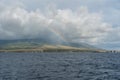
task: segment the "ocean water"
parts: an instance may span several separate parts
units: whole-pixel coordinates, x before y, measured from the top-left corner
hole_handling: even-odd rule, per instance
[[[118,53],[78,53],[80,52],[73,53],[75,52],[68,53],[66,52],[62,53],[57,53],[53,52],[55,53],[0,53],[0,80],[120,80],[120,54]]]

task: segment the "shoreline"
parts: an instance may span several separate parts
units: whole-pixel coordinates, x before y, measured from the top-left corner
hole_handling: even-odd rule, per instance
[[[2,49],[1,48],[0,53],[5,52],[20,52],[18,53],[27,52],[34,52],[32,53],[41,52],[93,52],[104,53],[109,51],[103,50],[99,50],[85,49]]]

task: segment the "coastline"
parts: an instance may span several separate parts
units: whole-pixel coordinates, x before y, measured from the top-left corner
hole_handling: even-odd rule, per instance
[[[0,53],[5,52],[21,52],[19,53],[26,52],[34,52],[32,53],[41,52],[93,52],[104,53],[109,51],[103,50],[99,50],[85,49],[7,49],[5,50],[0,50]]]

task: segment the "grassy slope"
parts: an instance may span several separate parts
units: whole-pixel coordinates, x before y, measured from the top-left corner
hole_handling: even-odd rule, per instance
[[[47,51],[46,52],[54,51],[52,52],[56,51],[60,51],[58,52],[63,51],[94,51],[94,52],[98,51],[101,52],[99,51],[103,52],[105,50],[100,50],[93,47],[85,44],[86,45],[82,44],[78,45],[80,44],[74,44],[74,43],[67,45],[59,44],[55,44],[43,43],[45,42],[41,43],[36,41],[37,42],[33,41],[11,41],[13,42],[10,41],[8,42],[7,42],[0,44],[0,51],[3,52],[7,51],[16,52],[33,52],[38,51],[40,52],[45,51],[43,52]]]
[[[19,46],[12,46],[14,45],[10,46],[6,48],[1,49],[0,52],[62,52],[66,51],[79,52],[104,52],[104,50],[92,49],[84,48],[80,48],[68,46],[62,45],[49,45],[35,46],[30,46],[32,45],[28,46],[30,45],[25,46],[21,45],[21,47]]]

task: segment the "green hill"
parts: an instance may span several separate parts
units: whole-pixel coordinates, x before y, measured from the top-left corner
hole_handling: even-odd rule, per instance
[[[65,42],[61,43],[51,43],[51,42],[33,39],[32,40],[28,39],[30,40],[0,40],[0,50],[3,51],[13,51],[20,52],[18,51],[25,52],[23,51],[27,52],[30,51],[28,52],[37,51],[41,51],[39,52],[44,51],[45,53],[45,51],[47,52],[54,51],[52,52],[56,51],[60,51],[58,52],[63,51],[101,51],[99,50],[103,51],[101,49],[97,49],[96,47],[86,44],[82,43]]]

